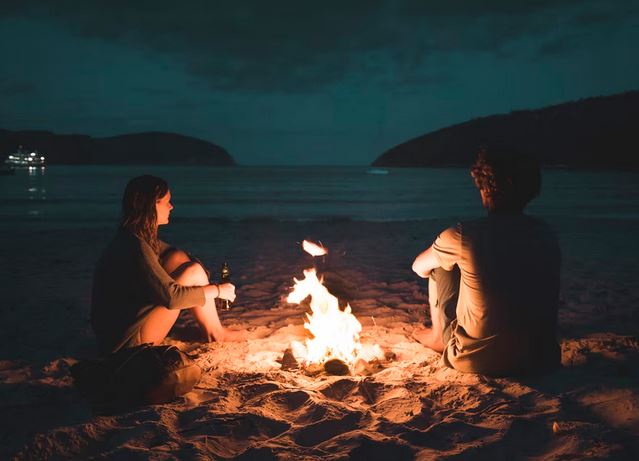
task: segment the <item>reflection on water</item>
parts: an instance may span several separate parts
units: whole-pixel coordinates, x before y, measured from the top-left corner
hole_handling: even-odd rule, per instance
[[[46,169],[18,170],[15,175],[0,176],[0,225],[21,227],[30,222],[63,226],[111,225],[118,220],[122,194],[128,179],[141,174],[152,174],[168,179],[173,195],[174,219],[267,219],[305,221],[335,219],[349,219],[359,221],[390,221],[469,218],[484,215],[478,194],[466,169],[441,168],[437,169],[384,169],[385,174],[371,174],[368,167],[285,167],[275,168],[261,167],[209,168],[185,166],[139,166],[129,167],[85,166],[50,166]],[[631,172],[544,171],[542,193],[529,207],[529,213],[548,217],[563,216],[591,218],[639,219],[639,174]]]
[[[47,200],[46,185],[44,181],[46,172],[45,167],[29,167],[27,171],[28,175],[27,191],[30,202],[27,214],[33,217],[38,217],[43,214],[44,210],[43,202]]]
[[[34,167],[28,167],[27,171],[29,176],[33,176],[44,175],[46,167],[42,166],[38,167],[32,166]]]

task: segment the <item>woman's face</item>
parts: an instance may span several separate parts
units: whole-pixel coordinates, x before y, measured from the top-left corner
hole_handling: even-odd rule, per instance
[[[157,222],[158,226],[161,225],[168,224],[169,220],[170,213],[173,208],[173,206],[170,201],[171,199],[171,194],[169,190],[164,196],[156,201],[156,206]]]

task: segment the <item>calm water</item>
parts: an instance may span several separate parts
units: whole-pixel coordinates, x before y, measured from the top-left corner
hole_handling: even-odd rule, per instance
[[[226,168],[196,167],[77,167],[50,166],[44,173],[30,174],[26,171],[19,171],[13,176],[0,176],[0,227],[21,229],[33,227],[82,227],[115,223],[117,219],[121,195],[128,178],[149,172],[169,180],[174,200],[173,219],[224,219],[237,220],[259,218],[283,220],[319,220],[341,218],[368,221],[395,221],[482,215],[477,192],[466,169],[388,169],[388,174],[371,174],[367,167],[300,167],[282,168],[248,167]],[[593,172],[545,171],[542,194],[530,206],[529,213],[554,217],[613,218],[639,221],[639,173],[623,172]]]

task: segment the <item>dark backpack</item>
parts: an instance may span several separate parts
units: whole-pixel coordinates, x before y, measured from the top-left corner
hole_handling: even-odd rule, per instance
[[[81,361],[71,367],[71,373],[78,389],[92,404],[97,413],[111,413],[123,411],[139,405],[166,403],[190,391],[197,383],[201,376],[201,370],[191,357],[174,346],[153,346],[149,344],[123,349],[100,359]]]

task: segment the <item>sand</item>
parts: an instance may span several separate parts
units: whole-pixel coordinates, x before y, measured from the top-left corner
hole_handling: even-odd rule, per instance
[[[99,253],[111,235],[111,228],[16,230],[0,227],[3,296],[0,321],[0,459],[35,459],[385,459],[529,458],[548,459],[639,459],[639,310],[639,280],[633,272],[639,252],[630,239],[639,232],[638,221],[556,219],[550,223],[557,229],[564,255],[560,325],[563,369],[540,378],[494,379],[444,368],[438,355],[410,339],[412,331],[426,320],[427,285],[410,272],[411,260],[450,222],[441,220],[397,223],[361,223],[342,221],[319,223],[283,223],[261,220],[233,223],[211,220],[177,221],[168,226],[163,237],[197,255],[214,269],[227,257],[239,297],[232,309],[220,313],[226,326],[249,328],[251,338],[244,344],[203,343],[188,312],[183,312],[167,341],[191,352],[205,373],[193,391],[169,404],[141,407],[119,415],[96,416],[73,386],[68,366],[95,353],[95,344],[88,322],[91,271]],[[287,304],[284,298],[310,261],[298,245],[305,238],[322,241],[332,251],[321,267],[331,290],[350,305],[363,326],[362,341],[393,352],[396,357],[382,367],[347,376],[310,376],[299,370],[282,370],[278,360],[293,340],[304,340],[303,307]]]

